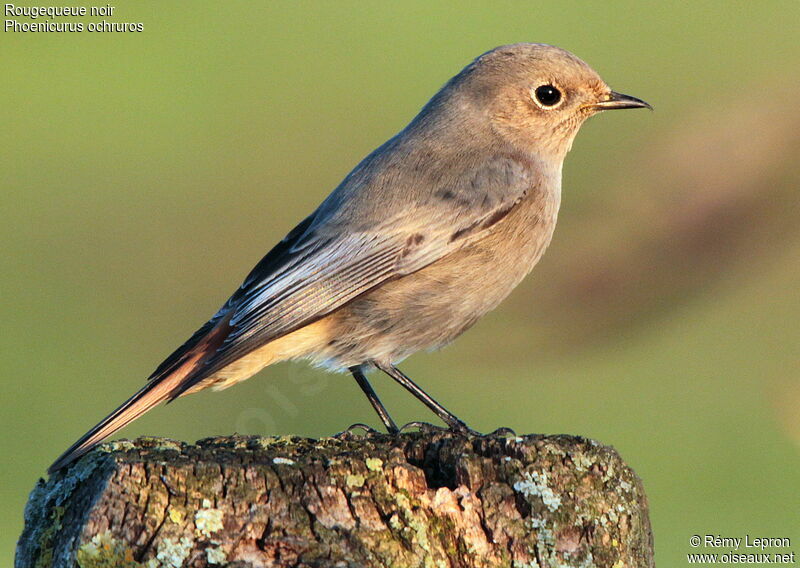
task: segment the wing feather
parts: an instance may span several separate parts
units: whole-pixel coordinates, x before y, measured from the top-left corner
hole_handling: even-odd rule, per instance
[[[342,231],[342,212],[338,209],[327,211],[324,204],[289,235],[258,264],[242,285],[215,317],[226,316],[230,331],[223,342],[173,394],[173,399],[241,357],[269,342],[321,318],[385,281],[415,272],[470,242],[481,238],[536,186],[530,175],[521,175],[519,161],[508,159],[478,169],[476,176],[464,178],[462,185],[448,186],[447,191],[431,192],[426,200],[413,199],[396,214],[374,219],[370,224],[359,218],[359,232]]]

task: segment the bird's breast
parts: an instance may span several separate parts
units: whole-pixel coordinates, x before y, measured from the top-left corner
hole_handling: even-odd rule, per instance
[[[560,201],[560,179],[557,183],[533,187],[512,211],[487,231],[486,235],[416,272],[383,284],[358,298],[332,315],[332,341],[317,358],[344,366],[358,364],[371,359],[396,362],[418,350],[435,348],[449,343],[508,296],[539,260],[552,238]]]

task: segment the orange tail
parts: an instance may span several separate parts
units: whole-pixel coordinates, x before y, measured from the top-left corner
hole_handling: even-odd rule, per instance
[[[48,469],[48,473],[52,474],[88,452],[102,441],[140,416],[164,400],[167,399],[175,386],[174,381],[159,381],[157,382],[150,382],[104,419],[90,430],[61,455]]]
[[[159,368],[146,385],[90,430],[61,455],[47,470],[51,474],[85,454],[104,440],[163,401],[171,399],[182,394],[180,387],[188,378],[202,367],[202,362],[215,351],[229,330],[226,324],[228,320],[223,320],[223,325],[217,325],[210,330],[203,328]]]

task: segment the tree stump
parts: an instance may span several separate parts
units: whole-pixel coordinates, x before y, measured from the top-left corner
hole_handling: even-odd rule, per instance
[[[25,528],[17,547],[16,567],[167,567],[436,567],[654,567],[647,501],[639,479],[612,448],[582,438],[565,436],[467,437],[437,431],[394,435],[346,435],[318,440],[293,437],[262,438],[237,436],[202,440],[192,445],[152,437],[107,444],[34,488],[25,511]]]

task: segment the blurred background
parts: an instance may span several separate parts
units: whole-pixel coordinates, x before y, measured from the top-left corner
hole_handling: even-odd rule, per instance
[[[548,42],[571,50],[592,65],[614,89],[648,100],[657,111],[608,113],[586,123],[565,165],[563,204],[554,242],[535,271],[506,302],[450,347],[436,354],[416,354],[401,367],[475,429],[584,435],[614,446],[643,479],[650,500],[658,564],[684,563],[691,534],[800,538],[800,212],[799,2],[604,3],[443,3],[426,1],[394,3],[117,2],[113,22],[143,22],[143,33],[1,33],[0,158],[0,293],[3,298],[0,435],[2,445],[0,555],[11,558],[28,493],[53,459],[90,426],[141,386],[153,368],[216,310],[264,253],[317,204],[361,158],[404,126],[435,91],[474,57],[497,45],[522,41]],[[204,393],[158,408],[120,433],[123,437],[152,434],[187,440],[232,433],[326,436],[361,421],[379,424],[353,379],[294,364],[271,367],[252,380],[221,393]],[[381,375],[373,383],[398,421],[434,419],[427,410]]]

